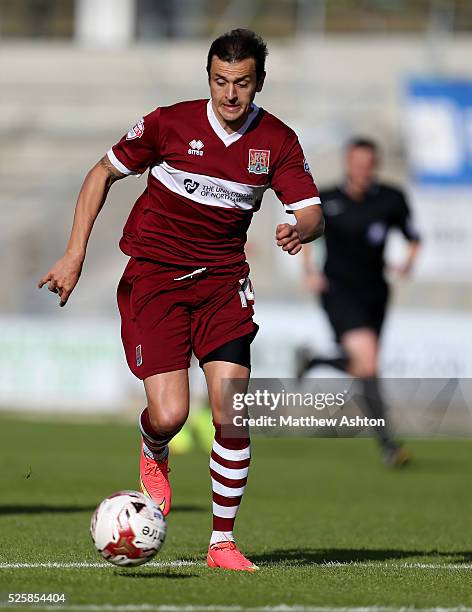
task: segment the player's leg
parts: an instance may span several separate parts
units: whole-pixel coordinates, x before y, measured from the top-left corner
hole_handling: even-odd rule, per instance
[[[358,308],[355,301],[351,297],[348,292],[339,287],[334,282],[330,282],[327,290],[320,294],[320,301],[338,341],[343,332],[347,329],[358,326],[359,316]],[[344,372],[348,373],[349,369],[349,355],[340,347],[338,353],[334,355],[327,355],[315,352],[310,348],[303,346],[296,348],[295,355],[295,375],[299,380],[311,369],[318,366],[328,366]]]
[[[238,392],[245,392],[250,371],[250,345],[256,334],[258,327],[253,321],[254,294],[248,277],[249,268],[246,262],[210,270],[198,280],[195,292],[199,300],[192,312],[192,338],[194,351],[205,373],[211,406],[215,433],[210,461],[213,501],[213,529],[207,560],[210,567],[220,567],[237,570],[253,571],[257,568],[238,551],[233,538],[233,528],[240,503],[245,489],[250,459],[250,443],[247,429],[237,428],[229,437],[226,427],[222,427],[226,421],[223,398],[223,380],[230,378],[242,379],[242,388],[238,388]]]
[[[221,348],[221,354],[214,350],[211,356],[211,361],[202,360],[211,404],[215,434],[210,462],[210,470],[212,485],[213,517],[213,527],[207,560],[209,566],[235,570],[254,571],[259,569],[236,548],[233,531],[237,514],[246,486],[250,461],[250,443],[248,428],[226,428],[231,418],[229,407],[223,403],[229,399],[224,397],[224,381],[230,379],[239,379],[238,392],[246,391],[250,373],[249,352],[250,339],[246,337],[231,342]],[[221,359],[231,359],[232,352],[235,360],[244,361],[244,364],[225,361]],[[239,358],[245,354],[247,355],[247,361]]]
[[[189,395],[188,372],[185,368],[172,372],[166,372],[145,378],[144,383],[147,399],[147,406],[140,415],[139,423],[142,439],[142,448],[140,466],[140,487],[143,492],[157,501],[166,516],[170,510],[171,504],[171,489],[168,476],[168,470],[169,442],[182,428],[188,416],[189,408]]]
[[[388,413],[382,394],[378,377],[379,346],[379,337],[375,329],[365,328],[358,328],[344,333],[341,338],[341,343],[344,349],[349,356],[349,374],[359,378],[363,387],[363,394],[366,410],[369,417],[384,420],[386,426],[378,425],[374,430],[381,445],[383,453],[384,461],[387,465],[396,466],[404,465],[409,459],[409,455],[394,439],[390,431]]]
[[[346,373],[348,372],[349,364],[349,356],[343,353],[332,355],[327,355],[316,353],[310,348],[306,346],[298,346],[295,351],[295,375],[297,379],[302,379],[307,372],[313,368],[321,366],[328,366]]]
[[[376,376],[378,368],[379,344],[378,336],[375,331],[369,328],[362,328],[352,329],[343,333],[340,339],[341,346],[348,356],[348,361],[347,370],[350,375],[361,378],[367,378]]]
[[[180,286],[175,286],[175,276],[182,271],[150,261],[131,259],[120,282],[118,289],[118,302],[122,323],[122,339],[128,364],[133,374],[144,382],[147,399],[147,407],[140,416],[139,425],[143,440],[140,464],[140,485],[143,492],[157,501],[166,515],[170,509],[170,488],[168,478],[168,442],[180,429],[187,418],[189,400],[187,370],[189,366],[191,352],[190,317],[186,303],[187,297]]]
[[[178,433],[185,423],[189,413],[189,393],[188,372],[187,368],[175,371],[157,374],[144,379],[144,384],[147,400],[147,408],[141,413],[140,426],[143,436],[147,436],[149,443],[149,449],[160,459],[167,455],[166,447],[169,441]]]
[[[349,358],[349,374],[360,379],[362,385],[366,411],[370,418],[381,419],[386,419],[386,412],[377,377],[379,352],[379,340],[375,331],[368,328],[358,328],[345,332],[341,337],[341,344]],[[379,440],[383,447],[387,447],[391,444],[392,440],[387,427],[380,426],[374,428]]]

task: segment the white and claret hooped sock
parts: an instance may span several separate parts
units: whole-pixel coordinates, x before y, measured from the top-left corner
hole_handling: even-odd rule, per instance
[[[169,453],[168,444],[170,441],[178,432],[180,428],[170,434],[164,434],[162,435],[153,428],[150,422],[148,409],[146,407],[139,416],[139,426],[143,441],[143,452],[149,457],[157,461],[161,461],[165,460]]]
[[[234,541],[233,531],[213,531],[210,540],[210,546],[217,543],[227,541],[235,542]]]
[[[250,442],[249,437],[235,438],[223,438],[221,432],[221,425],[215,424],[215,436],[210,461],[210,470],[212,485],[213,513],[213,530],[210,542],[211,545],[221,541],[234,541],[233,534],[233,528],[242,497],[246,486],[250,460]]]

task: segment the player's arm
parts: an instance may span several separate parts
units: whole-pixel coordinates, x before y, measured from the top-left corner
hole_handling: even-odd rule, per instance
[[[420,242],[419,238],[414,240],[408,240],[407,244],[406,253],[405,259],[401,265],[396,267],[395,271],[401,276],[406,277],[410,274],[414,266],[415,262],[417,258],[420,247]]]
[[[284,206],[287,213],[294,214],[297,222],[293,225],[288,223],[279,224],[276,229],[276,241],[278,246],[291,255],[297,254],[301,249],[303,244],[311,242],[322,235],[324,231],[324,220],[318,190],[314,182],[310,169],[295,133],[290,130],[287,136],[279,158],[276,163],[271,180],[271,186],[277,196]]]
[[[408,276],[411,272],[417,258],[420,247],[421,237],[413,221],[409,205],[405,196],[402,192],[399,192],[399,202],[398,211],[399,217],[397,223],[407,242],[406,253],[405,257],[401,265],[394,267],[394,272],[403,277]]]
[[[296,219],[296,224],[292,225],[287,223],[277,225],[276,236],[277,245],[287,252],[291,255],[295,255],[302,250],[302,245],[311,242],[324,234],[324,220],[322,210],[320,205],[312,205],[293,211]]]
[[[85,257],[87,245],[94,223],[105,202],[109,190],[112,184],[126,175],[116,169],[105,155],[89,172],[84,181],[77,200],[72,228],[68,244],[63,256],[54,264],[47,274],[40,279],[37,287],[42,288],[47,282],[49,291],[60,294],[60,307],[65,305],[79,279]]]

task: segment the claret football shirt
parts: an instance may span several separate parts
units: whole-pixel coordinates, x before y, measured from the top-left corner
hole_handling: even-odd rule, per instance
[[[123,174],[141,174],[149,168],[147,187],[135,204],[126,223],[120,245],[125,254],[178,265],[203,266],[227,265],[243,261],[247,230],[254,212],[259,209],[265,191],[272,187],[288,213],[320,202],[319,195],[296,135],[289,127],[268,112],[254,105],[248,119],[239,131],[228,134],[219,123],[209,100],[195,100],[159,108],[144,117],[107,153],[111,163]]]

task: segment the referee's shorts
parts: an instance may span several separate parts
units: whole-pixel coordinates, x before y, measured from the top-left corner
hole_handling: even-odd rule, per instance
[[[346,332],[361,328],[370,328],[380,335],[385,316],[389,293],[388,286],[385,282],[376,286],[352,288],[336,281],[329,280],[329,287],[327,291],[321,294],[321,303],[328,317],[338,342]]]

